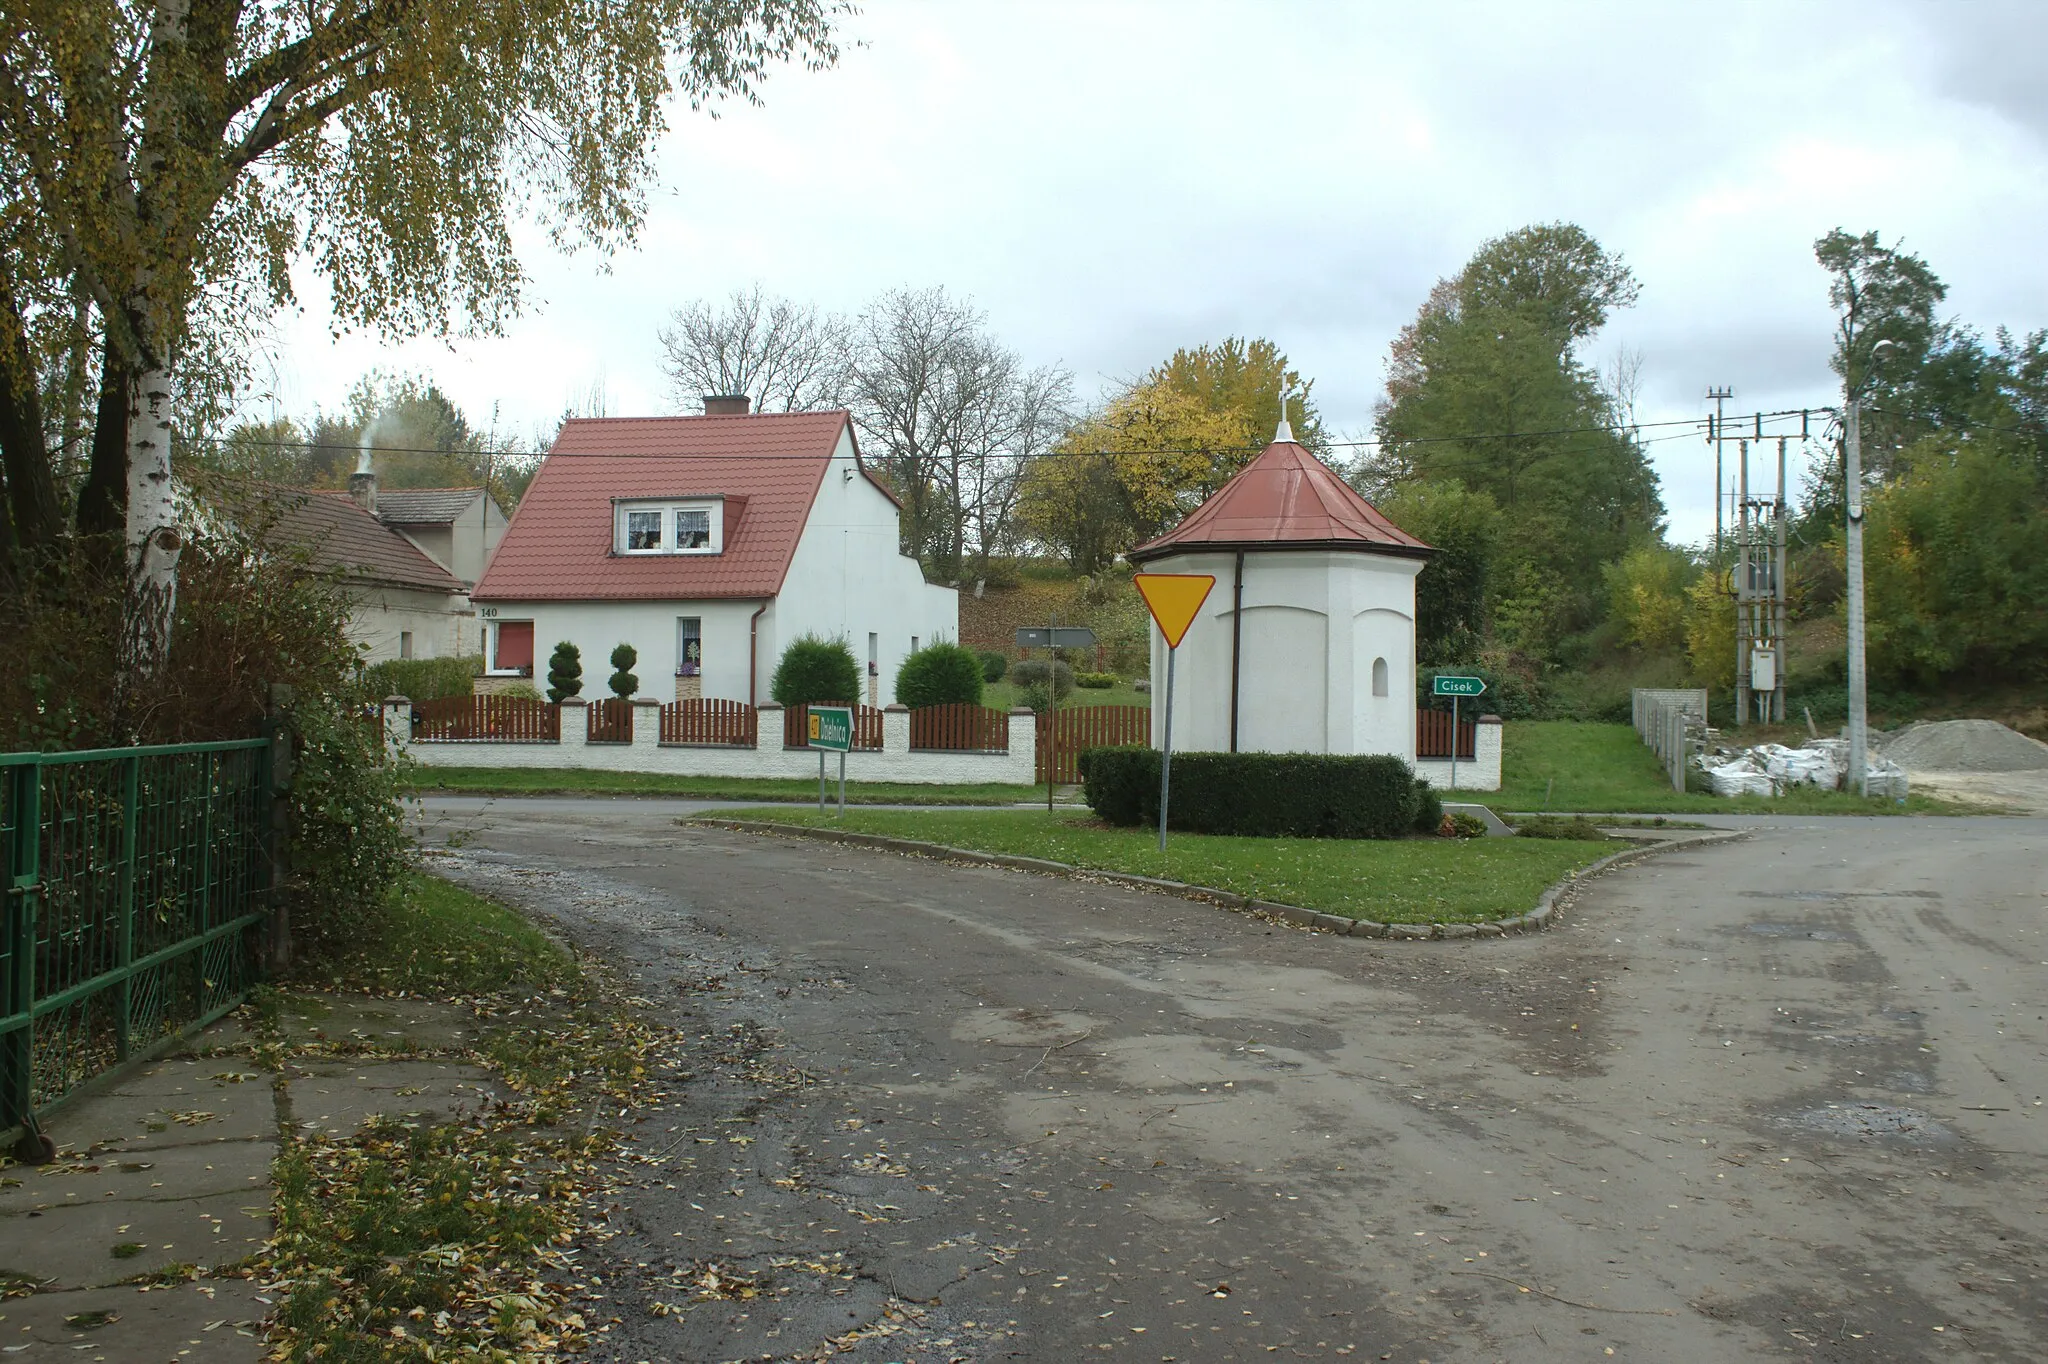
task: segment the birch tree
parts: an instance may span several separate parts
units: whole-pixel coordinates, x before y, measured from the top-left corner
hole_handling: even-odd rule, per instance
[[[656,142],[676,101],[694,109],[728,96],[751,100],[770,68],[792,61],[814,69],[835,61],[831,0],[150,0],[10,0],[0,11],[0,170],[11,190],[0,216],[0,471],[6,482],[0,544],[15,564],[77,533],[121,549],[130,578],[132,668],[142,676],[166,645],[182,539],[172,477],[173,424],[196,359],[221,340],[215,324],[293,302],[292,267],[303,264],[324,278],[339,326],[372,326],[391,336],[496,329],[520,307],[525,277],[512,245],[515,220],[537,221],[556,244],[608,250],[632,237],[641,220]],[[86,471],[74,486],[65,467],[65,377],[89,354],[98,382]]]

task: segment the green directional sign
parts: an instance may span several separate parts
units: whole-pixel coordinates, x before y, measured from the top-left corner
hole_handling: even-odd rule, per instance
[[[1433,680],[1433,694],[1439,696],[1464,697],[1475,697],[1484,693],[1486,684],[1482,678],[1473,676],[1436,675]]]
[[[853,713],[851,707],[810,705],[808,709],[807,744],[814,749],[842,752],[849,752],[852,746],[853,734]]]

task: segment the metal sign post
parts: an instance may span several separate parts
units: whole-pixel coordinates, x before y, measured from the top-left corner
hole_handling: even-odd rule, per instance
[[[1166,849],[1170,792],[1170,765],[1176,653],[1195,617],[1216,582],[1212,575],[1158,574],[1139,573],[1133,578],[1168,649],[1166,705],[1162,734],[1161,787],[1157,844],[1163,855]]]
[[[827,781],[826,754],[833,751],[839,753],[839,784],[838,817],[843,820],[845,804],[846,756],[852,745],[853,733],[853,709],[849,706],[810,706],[807,715],[807,742],[820,752],[819,807],[821,813],[825,811],[827,802]]]
[[[1486,685],[1482,678],[1471,676],[1438,675],[1433,678],[1432,694],[1438,696],[1450,696],[1453,701],[1453,727],[1450,739],[1450,785],[1452,790],[1457,790],[1456,767],[1458,757],[1460,700],[1465,697],[1478,697],[1484,693]]]
[[[1048,813],[1054,809],[1054,791],[1058,774],[1057,700],[1056,676],[1057,660],[1055,650],[1062,648],[1088,648],[1096,646],[1097,638],[1091,627],[1058,627],[1055,613],[1046,628],[1022,627],[1015,631],[1015,645],[1021,651],[1036,648],[1046,648],[1049,654],[1049,684],[1051,695],[1048,734],[1049,751],[1046,756]]]

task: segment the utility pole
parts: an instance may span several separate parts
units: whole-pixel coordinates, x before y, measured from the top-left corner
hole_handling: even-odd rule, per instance
[[[1715,532],[1713,546],[1715,560],[1717,565],[1723,546],[1723,475],[1722,452],[1722,403],[1733,396],[1732,387],[1709,388],[1706,396],[1716,401],[1716,411],[1711,425],[1710,440],[1715,449]]]
[[[1862,400],[1860,391],[1852,391],[1847,409],[1844,458],[1846,521],[1848,724],[1848,786],[1861,795],[1868,796],[1867,733],[1867,685],[1866,681],[1863,525],[1860,449],[1860,415]]]

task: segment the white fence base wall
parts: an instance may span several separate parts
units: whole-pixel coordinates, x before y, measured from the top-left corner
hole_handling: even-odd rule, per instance
[[[1501,769],[1503,725],[1497,716],[1483,716],[1475,725],[1474,759],[1459,759],[1456,765],[1456,791],[1498,791],[1501,786]],[[1440,794],[1452,790],[1452,764],[1448,758],[1418,759],[1414,766],[1417,775],[1428,782]]]
[[[585,718],[578,707],[564,708],[561,742],[412,741],[410,704],[393,698],[384,705],[387,742],[425,766],[534,769],[573,769],[715,777],[816,778],[819,762],[818,750],[782,747],[783,717],[779,707],[762,707],[759,713],[759,747],[666,746],[659,743],[659,702],[637,702],[631,743],[587,743]],[[1008,753],[910,751],[908,711],[892,707],[884,712],[883,750],[849,753],[846,757],[847,780],[929,784],[997,783],[1029,787],[1035,780],[1036,715],[1028,710],[1012,711],[1008,720]],[[839,755],[825,754],[827,775],[837,781]]]

